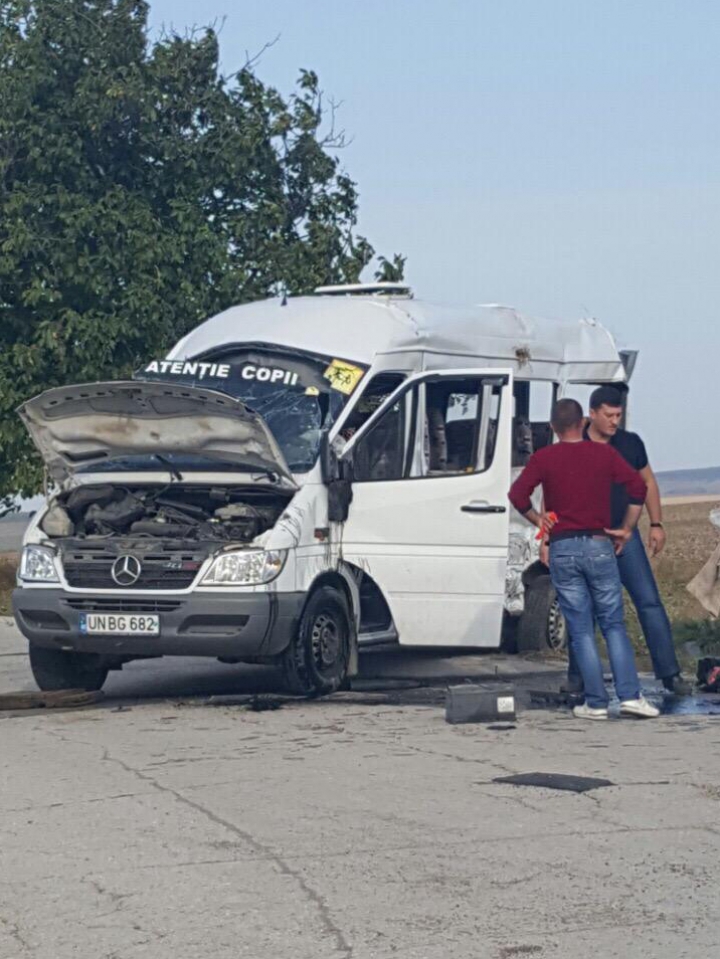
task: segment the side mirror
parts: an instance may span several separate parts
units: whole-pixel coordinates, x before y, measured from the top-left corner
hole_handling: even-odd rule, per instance
[[[353,451],[337,460],[338,479],[352,483],[354,479],[354,468]]]
[[[338,474],[338,464],[337,457],[329,441],[328,429],[324,429],[322,433],[320,443],[320,457],[321,475],[323,483],[327,486]]]
[[[346,521],[349,515],[349,511],[353,496],[352,484],[349,479],[338,478],[327,484],[328,492],[328,521],[341,523]]]
[[[352,474],[351,458],[340,459],[329,440],[327,430],[322,435],[320,454],[322,479],[328,490],[328,521],[333,522],[343,522],[348,518],[350,504],[352,500]]]

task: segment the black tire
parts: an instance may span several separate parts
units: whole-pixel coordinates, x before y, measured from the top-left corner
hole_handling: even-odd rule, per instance
[[[545,651],[564,652],[568,645],[568,635],[566,623],[560,611],[556,593],[549,576],[539,576],[526,586],[525,595],[525,608],[519,619],[515,636],[516,652]]]
[[[32,672],[39,689],[43,691],[73,690],[97,691],[101,689],[108,675],[108,668],[102,664],[100,658],[94,654],[69,652],[41,647],[31,643],[29,647],[29,655]]]
[[[286,686],[293,694],[307,696],[327,695],[338,690],[347,678],[351,647],[352,625],[347,601],[343,593],[331,586],[322,586],[315,590],[307,602],[292,642],[283,655],[283,668]]]

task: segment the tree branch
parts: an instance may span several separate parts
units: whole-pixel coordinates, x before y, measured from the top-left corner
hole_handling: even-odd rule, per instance
[[[252,70],[257,64],[265,53],[279,42],[281,38],[281,33],[278,33],[273,40],[266,42],[258,52],[252,56],[246,48],[245,52],[246,60],[242,69],[247,70]]]

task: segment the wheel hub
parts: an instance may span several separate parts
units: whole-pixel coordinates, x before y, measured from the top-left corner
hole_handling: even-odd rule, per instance
[[[556,598],[550,608],[548,619],[548,628],[547,633],[548,645],[552,650],[561,651],[567,648],[567,625],[561,612],[559,604]]]
[[[312,631],[312,647],[315,660],[318,665],[325,668],[331,666],[336,662],[339,651],[339,630],[335,621],[325,613],[321,613],[316,617]]]

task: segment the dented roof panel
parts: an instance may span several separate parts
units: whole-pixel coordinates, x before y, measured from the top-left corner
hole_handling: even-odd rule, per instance
[[[378,355],[416,350],[450,356],[476,357],[487,365],[487,360],[501,362],[530,377],[538,373],[530,367],[536,363],[541,375],[566,381],[585,378],[624,379],[624,372],[615,341],[609,331],[593,320],[562,322],[527,316],[511,308],[494,304],[464,308],[440,306],[414,299],[373,296],[315,297],[289,298],[284,306],[279,298],[234,307],[202,323],[175,346],[168,356],[174,359],[196,357],[236,343],[266,343],[324,355],[340,355],[371,366]]]

